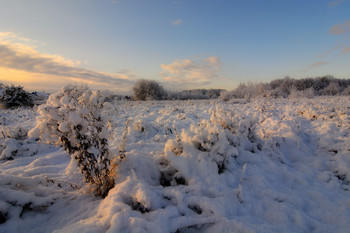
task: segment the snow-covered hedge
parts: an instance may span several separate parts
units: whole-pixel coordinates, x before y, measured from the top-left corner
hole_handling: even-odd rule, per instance
[[[108,147],[108,140],[110,136],[110,130],[108,126],[111,118],[114,114],[114,106],[104,100],[111,95],[109,91],[91,91],[87,86],[66,86],[59,92],[50,96],[46,104],[40,106],[37,111],[41,114],[37,118],[37,125],[28,133],[32,137],[40,137],[42,141],[64,147],[67,152],[77,161],[86,182],[93,184],[96,195],[104,197],[114,185],[114,177],[110,174],[112,173],[111,164],[111,153]]]

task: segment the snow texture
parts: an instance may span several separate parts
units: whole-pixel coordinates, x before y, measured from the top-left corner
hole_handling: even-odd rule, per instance
[[[98,198],[87,191],[88,187],[82,181],[76,162],[62,149],[40,143],[25,135],[14,137],[15,128],[27,132],[36,125],[35,118],[37,113],[27,109],[10,110],[0,110],[2,135],[0,139],[1,147],[0,174],[0,232],[175,232],[350,232],[350,216],[350,101],[349,97],[318,97],[313,99],[255,99],[250,102],[236,101],[221,102],[217,101],[152,101],[142,102],[120,101],[113,104],[118,110],[111,123],[113,136],[109,144],[111,151],[116,155],[122,151],[127,156],[119,166],[115,180],[115,186],[104,199]],[[69,124],[82,121],[73,114],[69,116]],[[63,131],[69,126],[62,124],[59,129]],[[68,105],[69,100],[60,99]]]

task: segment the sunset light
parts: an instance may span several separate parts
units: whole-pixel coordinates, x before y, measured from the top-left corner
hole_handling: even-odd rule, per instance
[[[0,233],[285,233],[350,233],[350,0],[1,0],[0,9]]]
[[[287,76],[294,78],[316,77],[329,74],[339,78],[348,78],[350,59],[350,29],[349,18],[350,0],[337,0],[326,2],[314,1],[196,1],[129,1],[125,0],[81,1],[32,1],[4,0],[0,12],[0,61],[1,73],[0,82],[21,84],[30,89],[59,90],[65,83],[84,82],[95,88],[107,86],[117,92],[128,93],[138,79],[151,79],[159,82],[168,89],[177,90],[196,88],[216,88],[233,89],[241,82],[266,82]]]

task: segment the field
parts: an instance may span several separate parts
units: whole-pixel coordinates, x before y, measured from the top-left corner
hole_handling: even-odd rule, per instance
[[[28,137],[27,132],[35,126],[37,113],[35,109],[0,110],[0,232],[154,232],[183,232],[350,232],[350,97],[319,97],[311,99],[254,99],[250,101],[240,100],[221,102],[216,100],[194,101],[117,101],[112,104],[117,108],[112,124],[113,136],[110,140],[111,150],[116,152],[123,147],[126,157],[119,166],[115,186],[104,200],[89,193],[89,186],[85,185],[75,162],[64,150]]]

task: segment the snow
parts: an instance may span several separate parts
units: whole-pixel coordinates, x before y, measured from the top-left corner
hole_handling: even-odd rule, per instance
[[[120,101],[106,104],[106,108],[116,112],[110,126],[114,132],[109,143],[112,152],[125,151],[126,157],[119,165],[115,179],[115,186],[103,200],[89,192],[89,186],[85,184],[75,161],[64,150],[27,137],[27,132],[36,126],[36,109],[0,110],[0,232],[206,232],[349,232],[350,226],[350,101],[349,97],[318,97],[313,99],[254,99],[250,102],[242,101],[219,102],[214,100],[196,101]],[[72,111],[69,117],[69,122],[81,122],[80,117]],[[64,121],[59,127],[63,131],[69,126]],[[60,99],[67,105],[72,103],[67,99]],[[40,135],[32,130],[31,136]]]

